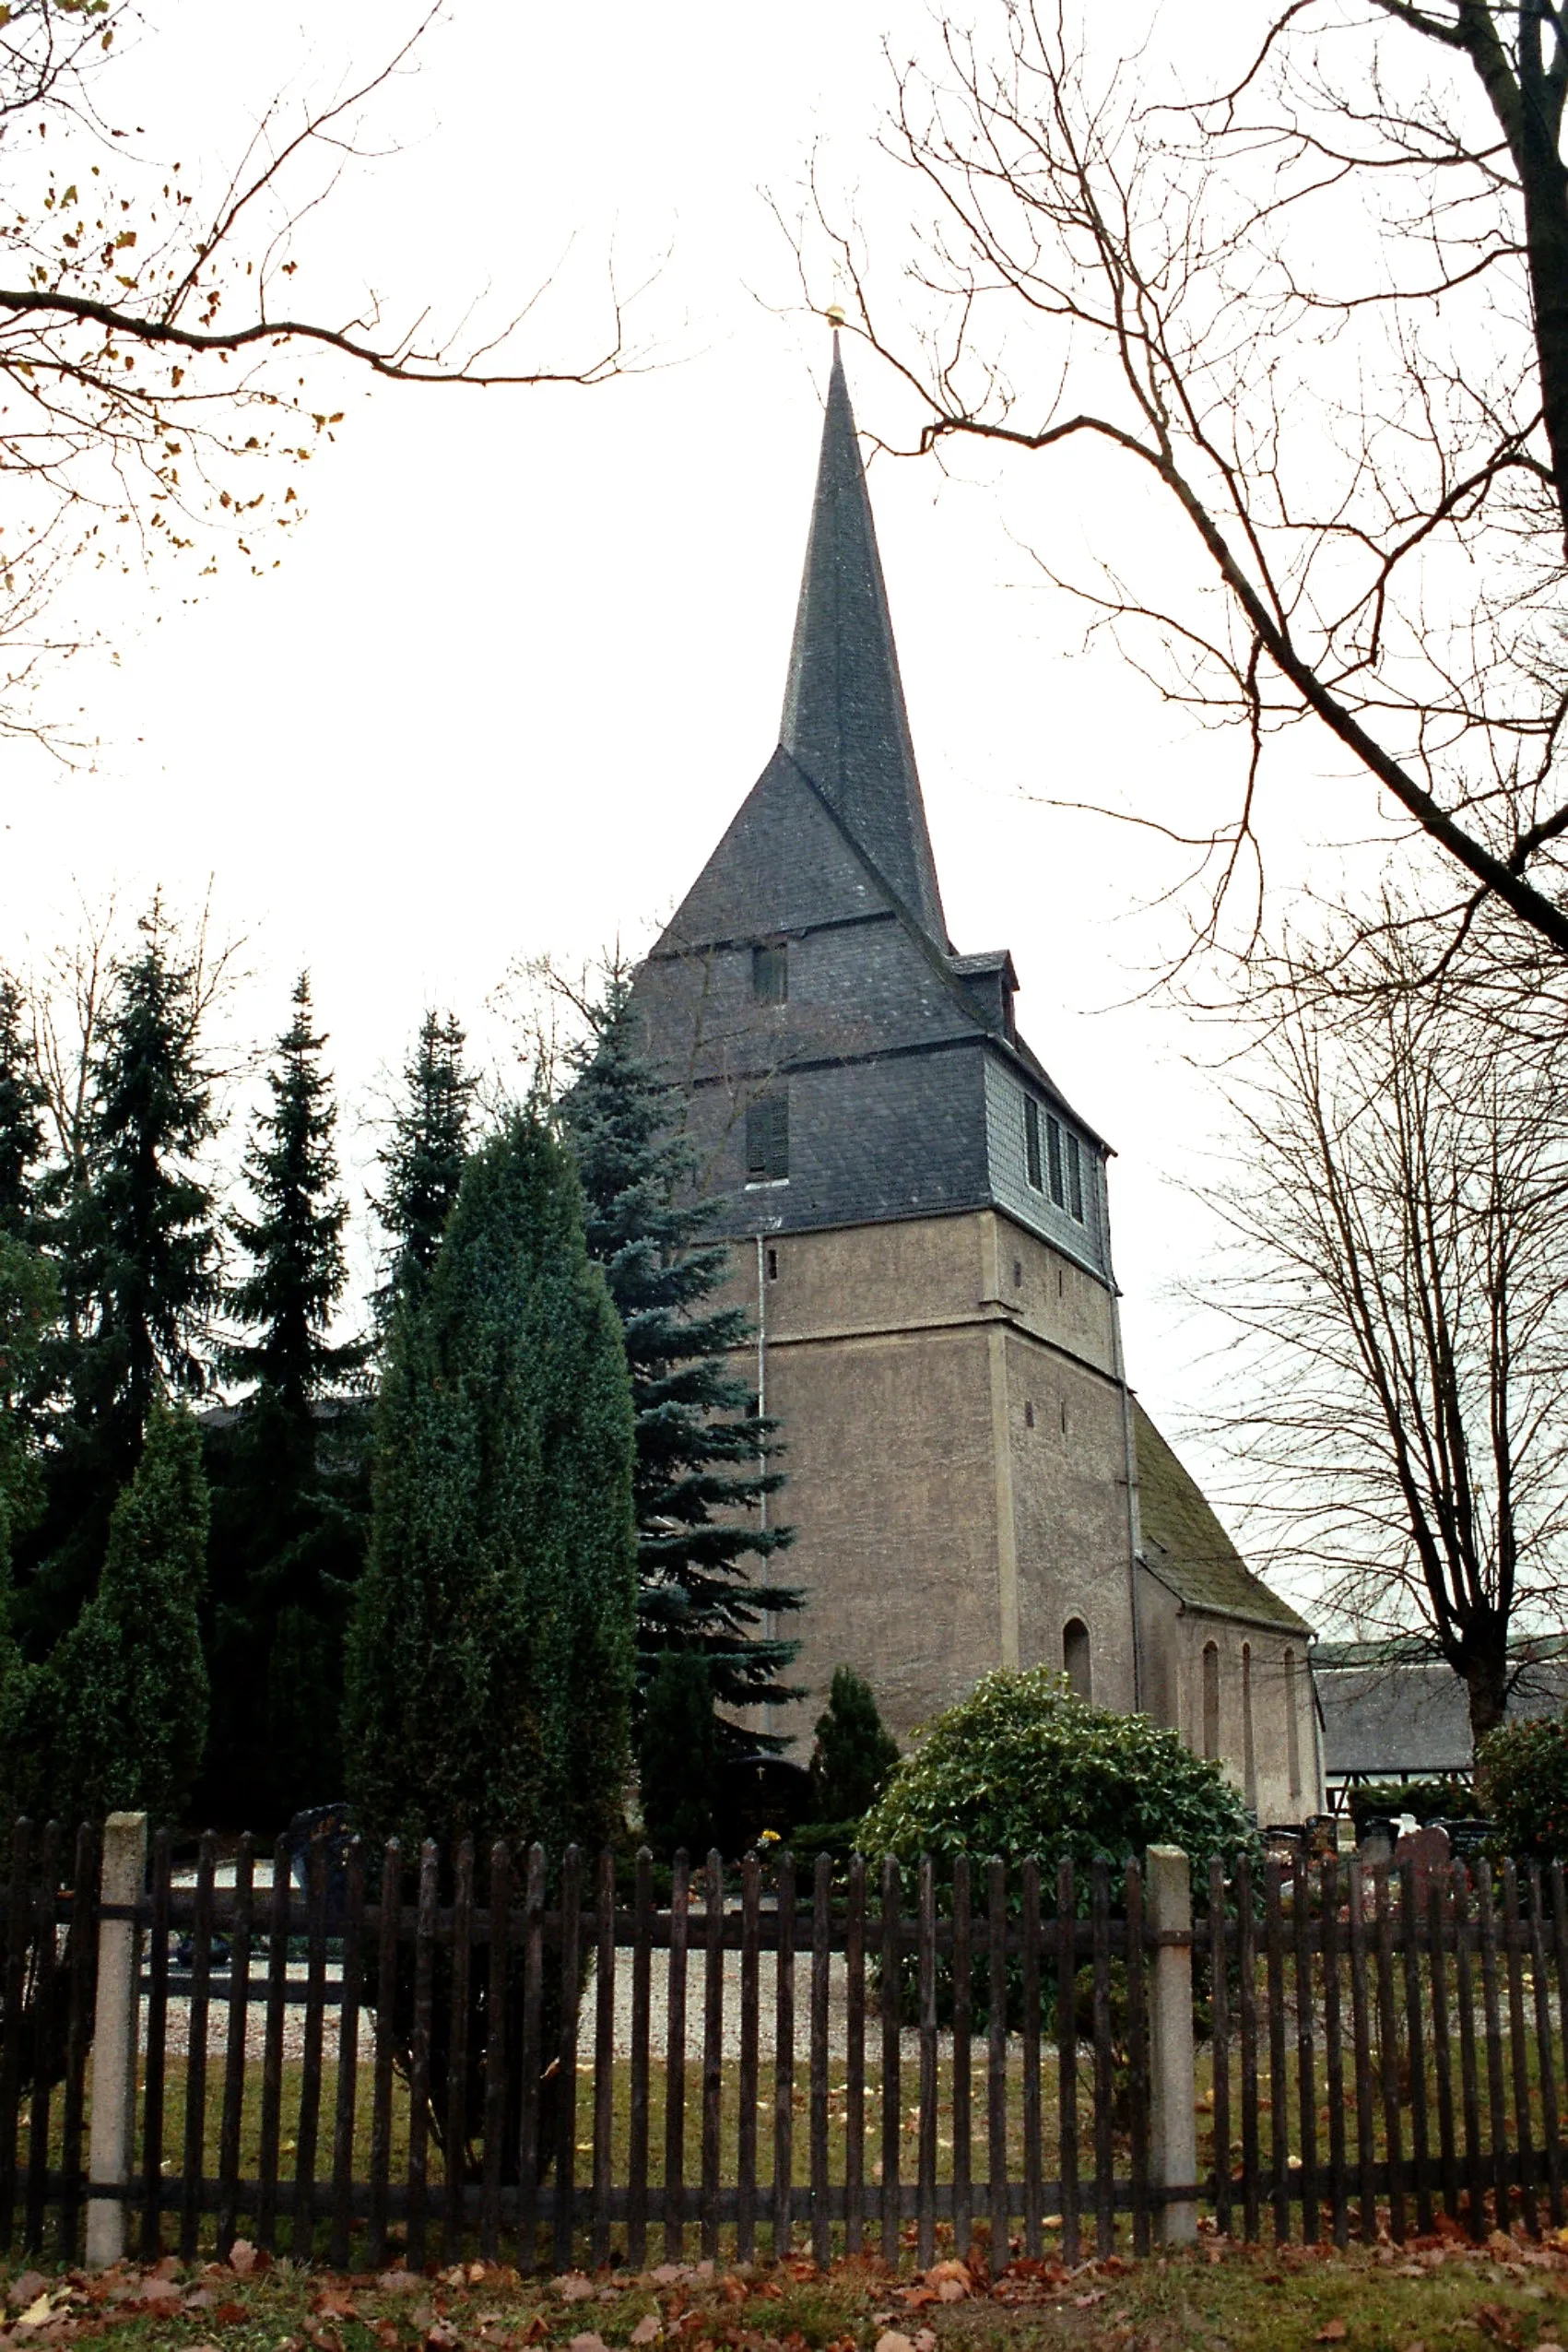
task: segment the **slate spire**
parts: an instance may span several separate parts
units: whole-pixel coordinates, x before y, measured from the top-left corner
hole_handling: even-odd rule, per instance
[[[910,731],[871,512],[836,332],[819,469],[781,728],[781,745],[825,796],[854,839],[890,883],[941,951],[949,945]]]

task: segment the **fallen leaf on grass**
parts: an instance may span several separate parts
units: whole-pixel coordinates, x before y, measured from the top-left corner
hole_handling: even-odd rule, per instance
[[[1091,2308],[1105,2299],[1107,2290],[1103,2288],[1096,2288],[1077,2296],[1073,2299],[1075,2308],[1082,2309]]]
[[[43,2275],[30,2269],[7,2285],[6,2290],[6,2299],[11,2303],[25,2306],[30,2306],[41,2293],[46,2292],[50,2283]]]
[[[909,2336],[897,2330],[887,2330],[878,2338],[875,2352],[914,2352],[914,2348]]]
[[[312,2299],[312,2310],[316,2315],[356,2319],[358,2315],[354,2306],[352,2291],[345,2287],[324,2286]]]
[[[454,2347],[460,2347],[461,2339],[457,2328],[448,2320],[437,2320],[427,2329],[425,2340],[426,2352],[454,2352]]]
[[[1504,2307],[1489,2303],[1475,2306],[1474,2317],[1478,2324],[1487,2333],[1503,2341],[1516,2341],[1518,2331],[1518,2316]]]
[[[914,2352],[934,2352],[937,2341],[935,2332],[928,2328],[923,2328],[916,2333],[914,2338]]]
[[[229,2256],[229,2266],[239,2275],[250,2275],[255,2268],[257,2250],[252,2241],[240,2238],[232,2242]]]
[[[1343,2318],[1336,2317],[1327,2321],[1316,2335],[1315,2341],[1320,2344],[1344,2341],[1348,2334],[1348,2326]]]
[[[628,2339],[632,2346],[643,2346],[657,2341],[662,2333],[661,2321],[656,2313],[646,2313],[638,2322]]]
[[[31,2331],[45,2326],[54,2314],[54,2309],[50,2293],[46,2290],[19,2314],[15,2323],[18,2329]]]
[[[381,2292],[388,2294],[407,2293],[421,2289],[426,2283],[420,2274],[403,2270],[388,2270],[377,2276],[376,2285]]]
[[[604,2340],[597,2332],[586,2332],[575,2335],[571,2341],[568,2352],[608,2352]]]

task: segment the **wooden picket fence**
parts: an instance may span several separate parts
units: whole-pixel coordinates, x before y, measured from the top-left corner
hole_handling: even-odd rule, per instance
[[[664,1900],[646,1855],[619,1887],[614,1857],[474,1854],[315,1853],[300,1886],[281,1844],[266,1868],[247,1839],[224,1862],[212,1838],[178,1871],[170,1839],[117,1815],[108,1840],[140,1838],[118,1897],[91,1827],[73,1846],[18,1825],[5,1903],[0,2021],[0,2248],[75,2260],[88,2255],[227,2252],[236,2239],[341,2268],[479,2257],[535,2268],[846,2252],[1082,2258],[1187,2235],[1200,2208],[1218,2230],[1251,2239],[1426,2233],[1444,2213],[1470,2231],[1562,2225],[1568,2161],[1559,2111],[1568,2003],[1568,1912],[1561,1870],[1370,1868],[1294,1853],[1203,1873],[1198,1911],[1170,1902],[1171,1875],[980,1862],[796,1873],[790,1857],[677,1867]],[[581,2002],[550,2000],[560,1983],[584,1985]]]

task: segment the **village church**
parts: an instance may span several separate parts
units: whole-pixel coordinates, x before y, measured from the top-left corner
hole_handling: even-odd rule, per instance
[[[834,1667],[845,1662],[867,1678],[901,1742],[992,1669],[1050,1663],[1102,1707],[1145,1711],[1221,1764],[1265,1823],[1298,1821],[1321,1803],[1321,1759],[1304,1622],[1244,1564],[1203,1495],[1139,1404],[1123,1360],[1107,1199],[1108,1144],[1066,1099],[1017,1027],[1015,970],[1006,948],[959,954],[948,937],[848,391],[836,339],[779,746],[635,979],[634,999],[649,1056],[676,1081],[755,1335],[751,1375],[784,1446],[782,1512],[797,1531],[789,1574],[806,1591],[796,1677],[812,1695],[767,1724],[804,1755]]]

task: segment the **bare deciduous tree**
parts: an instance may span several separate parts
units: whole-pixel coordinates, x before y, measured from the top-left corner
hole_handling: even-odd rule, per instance
[[[1229,1231],[1229,1263],[1194,1288],[1242,1334],[1220,1430],[1240,1460],[1258,1518],[1280,1554],[1318,1570],[1326,1611],[1367,1635],[1423,1633],[1465,1684],[1477,1736],[1500,1720],[1510,1684],[1509,1633],[1560,1625],[1568,1542],[1568,1432],[1561,1404],[1568,1352],[1568,1263],[1562,1247],[1568,1176],[1562,1058],[1513,1044],[1449,982],[1438,988],[1391,906],[1385,925],[1330,960],[1282,955],[1269,966],[1268,1022],[1256,1076],[1232,1093],[1241,1140],[1239,1173],[1209,1196]]]
[[[602,343],[555,366],[520,352],[517,337],[542,289],[513,313],[479,325],[473,295],[459,291],[452,332],[440,330],[429,303],[414,303],[401,325],[368,290],[353,315],[315,316],[291,300],[307,224],[363,147],[373,106],[408,63],[440,1],[371,72],[327,102],[274,103],[205,206],[172,165],[135,153],[109,118],[116,36],[137,20],[124,0],[15,0],[0,15],[0,732],[37,734],[27,690],[48,656],[73,648],[41,633],[57,587],[82,557],[123,561],[165,549],[212,548],[201,526],[221,523],[255,570],[270,564],[259,534],[300,515],[293,476],[339,419],[304,355],[405,384],[486,385],[595,384],[622,364],[621,312],[609,277]]]
[[[1315,719],[1441,854],[1454,916],[1498,901],[1560,955],[1568,952],[1568,794],[1560,760],[1568,694],[1562,621],[1568,496],[1568,178],[1562,157],[1568,20],[1562,0],[1298,0],[1225,12],[1238,52],[1225,88],[1195,102],[1143,53],[1127,65],[1104,56],[1115,19],[1091,11],[1082,42],[1052,0],[1006,0],[970,30],[947,23],[937,69],[902,68],[887,142],[922,193],[910,310],[896,323],[854,230],[819,198],[855,325],[920,395],[925,451],[970,438],[1027,453],[1111,448],[1174,502],[1192,561],[1175,588],[1111,575],[1072,584],[1140,661],[1139,631],[1150,623],[1165,650],[1155,665],[1163,691],[1244,730],[1249,751],[1234,800],[1200,841],[1205,937],[1244,874],[1243,943],[1256,936],[1263,757],[1280,730]]]

